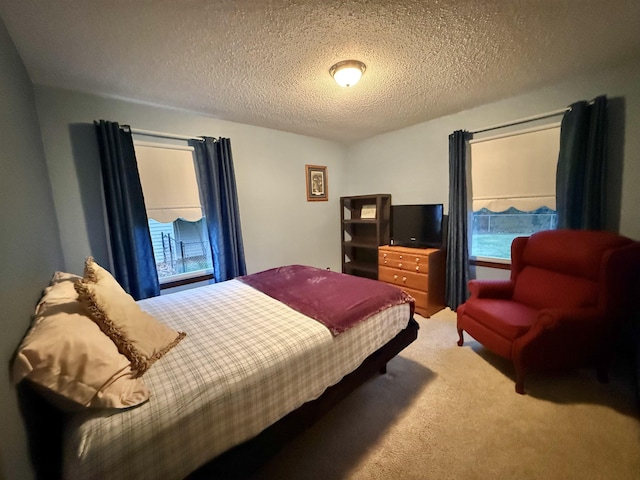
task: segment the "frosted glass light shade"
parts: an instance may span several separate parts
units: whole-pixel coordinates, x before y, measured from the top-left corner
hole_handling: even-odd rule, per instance
[[[345,60],[337,63],[330,68],[330,73],[338,84],[343,87],[349,87],[355,85],[361,78],[366,68],[365,64],[356,60]]]

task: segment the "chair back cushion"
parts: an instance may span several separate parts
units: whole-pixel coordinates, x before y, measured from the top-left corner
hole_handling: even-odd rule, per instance
[[[538,308],[568,308],[598,305],[600,292],[601,271],[605,254],[609,251],[629,244],[632,240],[610,232],[571,230],[552,230],[533,234],[527,241],[526,246],[513,254],[522,256],[512,261],[522,269],[515,274],[514,300]]]
[[[526,266],[519,275],[515,285],[513,299],[524,304],[538,309],[547,308],[569,308],[595,306],[598,301],[598,283],[591,280],[530,266]]]

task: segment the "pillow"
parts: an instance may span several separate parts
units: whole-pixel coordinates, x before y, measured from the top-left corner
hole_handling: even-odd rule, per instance
[[[104,333],[109,336],[118,348],[131,362],[131,367],[138,377],[148,370],[154,362],[160,358],[176,345],[187,335],[183,332],[176,332],[141,309],[132,297],[126,293],[110,273],[95,262],[90,256],[85,263],[85,278],[75,281],[75,287],[81,301],[88,309],[93,319]]]
[[[77,275],[64,272],[55,272],[52,278],[49,286],[45,288],[43,295],[36,307],[35,313],[37,318],[40,312],[47,307],[77,301],[77,294],[74,283],[77,279],[82,278]]]
[[[81,277],[63,272],[56,272],[36,308],[36,315],[30,329],[20,345],[12,365],[12,379],[16,384],[25,379],[29,380],[51,401],[64,410],[77,410],[81,408],[129,408],[148,400],[150,393],[141,378],[135,378],[128,359],[118,352],[117,348],[90,318],[84,306],[78,301],[74,283]]]

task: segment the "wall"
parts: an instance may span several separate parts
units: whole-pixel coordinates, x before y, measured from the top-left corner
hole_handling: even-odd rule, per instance
[[[9,379],[9,364],[15,350],[28,327],[35,305],[53,273],[64,265],[55,212],[52,206],[52,196],[38,122],[32,86],[24,67],[2,21],[0,20],[0,119],[0,197],[2,204],[0,211],[2,266],[0,278],[0,324],[2,331],[0,335],[0,353],[2,360],[0,371],[0,479],[28,479],[33,477],[27,454],[26,440],[16,400],[15,390]]]
[[[348,190],[350,194],[391,193],[393,204],[443,202],[448,210],[448,135],[456,130],[464,129],[469,131],[562,108],[580,100],[588,100],[605,93],[609,99],[610,174],[609,183],[612,194],[609,201],[609,228],[635,239],[640,239],[640,223],[637,207],[640,203],[640,190],[636,186],[640,173],[640,137],[636,134],[640,127],[640,59],[634,59],[626,65],[603,70],[596,74],[573,78],[531,93],[514,97],[382,135],[351,145],[348,150]],[[478,276],[483,272],[490,276],[484,269],[478,269]]]
[[[345,150],[342,145],[324,140],[215,119],[186,112],[42,86],[35,86],[36,99],[59,225],[66,269],[81,273],[84,257],[90,254],[99,262],[108,262],[108,252],[104,224],[97,144],[92,122],[99,119],[109,120],[141,129],[188,135],[203,135],[231,138],[247,266],[249,273],[284,264],[303,263],[323,268],[340,269],[340,246],[339,197],[344,190]],[[306,202],[305,164],[327,165],[329,202]]]

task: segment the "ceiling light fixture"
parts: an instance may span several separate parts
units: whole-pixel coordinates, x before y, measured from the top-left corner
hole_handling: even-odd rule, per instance
[[[338,84],[343,87],[349,87],[355,85],[360,79],[366,69],[366,65],[360,61],[354,60],[346,60],[337,63],[331,67],[329,71],[331,75]]]

